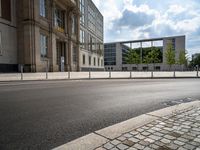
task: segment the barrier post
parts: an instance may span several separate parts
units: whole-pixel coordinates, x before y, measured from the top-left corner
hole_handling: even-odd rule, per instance
[[[21,80],[23,80],[23,65],[20,65],[21,76]]]

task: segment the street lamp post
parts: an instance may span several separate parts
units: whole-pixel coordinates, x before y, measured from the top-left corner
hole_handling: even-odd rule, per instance
[[[197,73],[197,77],[199,77],[199,67],[200,66],[196,65]]]

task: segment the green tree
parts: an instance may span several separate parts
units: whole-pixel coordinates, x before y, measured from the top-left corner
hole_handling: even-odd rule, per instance
[[[159,48],[155,47],[151,47],[151,51],[149,52],[148,53],[144,58],[144,63],[149,64],[153,64],[154,67],[155,65],[155,63],[161,63],[160,54],[161,52]]]
[[[165,55],[167,63],[170,67],[171,70],[171,66],[175,64],[176,63],[175,58],[175,51],[172,45],[173,44],[169,44],[168,43],[167,48]]]
[[[185,51],[184,49],[184,51],[180,51],[179,56],[178,64],[182,66],[182,71],[183,69],[183,67],[187,65],[188,59],[186,55],[187,53]]]
[[[140,62],[140,55],[133,49],[129,49],[127,53],[125,58],[125,62],[128,64],[136,64],[138,67],[138,65]]]
[[[192,60],[190,63],[190,67],[192,68],[196,67],[196,65],[200,66],[200,54],[198,55],[194,58]]]

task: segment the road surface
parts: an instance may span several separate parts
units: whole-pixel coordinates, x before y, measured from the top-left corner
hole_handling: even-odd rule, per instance
[[[193,100],[200,99],[200,79],[158,79],[128,80],[96,80],[54,81],[38,81],[16,82],[0,82],[0,149],[5,150],[41,149],[44,150],[53,148],[87,134],[103,128],[128,119],[151,111],[166,107],[165,103],[174,100],[179,100],[189,98]]]

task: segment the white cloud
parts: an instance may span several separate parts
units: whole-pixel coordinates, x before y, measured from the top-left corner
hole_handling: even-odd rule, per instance
[[[183,12],[186,11],[186,8],[185,8],[180,5],[174,4],[175,5],[170,5],[170,6],[167,12],[169,13],[178,14]]]

